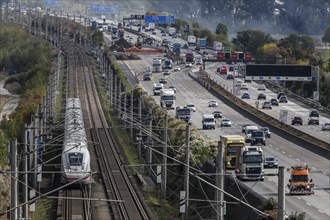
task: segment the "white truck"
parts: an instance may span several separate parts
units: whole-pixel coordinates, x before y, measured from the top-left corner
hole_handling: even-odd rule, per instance
[[[156,95],[160,95],[160,92],[163,88],[163,84],[157,83],[155,84],[153,84],[153,94]]]
[[[189,35],[187,38],[188,46],[195,46],[196,44],[196,37],[192,35]]]
[[[203,114],[202,119],[202,126],[203,130],[206,129],[215,129],[215,124],[216,122],[213,114]]]
[[[176,118],[179,119],[183,120],[189,124],[187,125],[191,125],[191,118],[192,110],[190,108],[186,107],[176,107]]]
[[[176,31],[175,27],[170,27],[169,26],[168,31],[169,36],[172,36],[173,33],[176,33]]]
[[[216,41],[214,41],[213,46],[213,50],[216,51],[221,51],[223,49],[223,45],[222,42]]]
[[[176,99],[174,90],[172,89],[161,89],[160,92],[160,104],[162,108],[171,109],[175,109],[175,99]]]
[[[240,150],[236,152],[236,167],[235,172],[238,179],[245,180],[259,180],[263,181],[264,179],[264,164],[263,151],[261,147],[259,146],[245,146],[240,149]]]
[[[152,65],[153,69],[153,72],[161,72],[162,70],[162,59],[160,58],[154,58],[153,61]]]
[[[203,56],[201,55],[196,55],[195,57],[195,61],[196,65],[203,65]]]
[[[147,27],[146,26],[145,31],[154,31],[155,29],[155,23],[149,23]]]

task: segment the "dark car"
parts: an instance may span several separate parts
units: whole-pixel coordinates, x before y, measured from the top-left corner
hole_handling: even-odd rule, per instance
[[[217,111],[213,111],[213,113],[212,113],[215,119],[216,118],[222,118],[222,113],[221,112],[216,110]]]
[[[273,106],[278,106],[279,104],[278,100],[276,99],[271,99],[270,101]]]
[[[250,96],[248,92],[244,92],[241,98],[244,99],[250,99]]]
[[[285,96],[281,96],[279,99],[279,103],[288,103],[287,97]]]
[[[277,96],[278,101],[281,96],[285,96],[284,92],[279,92]]]
[[[229,80],[234,79],[233,75],[232,74],[228,74],[227,77],[227,79],[231,79]]]
[[[319,118],[317,117],[309,117],[308,121],[308,125],[319,125]]]
[[[144,81],[148,81],[151,80],[151,74],[149,73],[144,73],[143,75],[143,79]]]
[[[264,162],[264,168],[278,168],[278,160],[276,159],[274,158],[276,157],[270,156],[266,156]]]
[[[298,124],[303,125],[303,121],[301,117],[300,116],[296,116],[292,118],[291,125],[295,125],[297,124],[300,125]]]
[[[159,81],[159,83],[166,84],[167,82],[168,81],[164,78],[160,78]]]
[[[309,117],[319,117],[319,112],[317,110],[313,110],[309,113]]]
[[[266,144],[266,140],[264,131],[260,130],[253,130],[251,134],[251,145],[256,145],[261,144],[265,146]]]
[[[264,99],[262,100],[266,100],[266,95],[264,93],[260,93],[257,98],[259,100]]]

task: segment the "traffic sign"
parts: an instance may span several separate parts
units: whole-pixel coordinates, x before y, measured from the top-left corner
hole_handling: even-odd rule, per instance
[[[117,14],[119,13],[119,7],[117,6],[111,6],[111,7],[106,5],[98,4],[91,4],[90,8],[93,13],[97,13],[108,14],[110,13]]]
[[[45,6],[50,7],[57,7],[62,5],[63,4],[59,1],[53,0],[45,0]]]
[[[144,18],[145,23],[155,23],[159,24],[164,23],[173,23],[174,21],[174,16],[157,16],[149,15],[145,15]]]
[[[224,54],[222,52],[218,52],[217,55],[217,59],[219,60],[223,60],[224,58]]]
[[[131,15],[131,19],[142,20],[144,20],[144,15]]]

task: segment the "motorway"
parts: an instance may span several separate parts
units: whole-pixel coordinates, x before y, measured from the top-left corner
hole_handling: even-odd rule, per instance
[[[329,160],[325,158],[310,152],[302,147],[297,145],[282,137],[272,134],[272,137],[267,140],[267,145],[263,148],[266,155],[272,155],[279,159],[279,164],[288,168],[292,165],[302,163],[306,163],[312,168],[311,177],[315,184],[315,194],[310,196],[291,196],[287,194],[286,201],[286,206],[287,214],[297,211],[299,212],[306,212],[306,217],[313,219],[329,219],[330,215],[330,203],[329,198],[330,189],[329,176]],[[182,71],[173,73],[167,77],[168,85],[175,85],[177,89],[177,93],[176,106],[185,106],[189,101],[196,105],[197,111],[193,114],[192,121],[192,125],[201,131],[207,139],[219,140],[219,135],[224,134],[241,134],[241,126],[246,123],[250,123],[257,124],[249,120],[224,104],[191,78],[188,74],[190,70],[181,66]],[[215,130],[201,130],[202,113],[211,113],[216,109],[220,110],[224,116],[232,120],[233,126],[229,128],[222,128],[218,126]],[[245,182],[245,184],[251,187],[256,191],[265,197],[277,197],[277,176],[267,176],[264,182]],[[150,66],[154,55],[140,55],[143,60],[133,61],[120,61],[121,65],[126,65],[135,70],[143,70],[148,66]],[[148,93],[152,96],[152,83],[158,81],[162,74],[156,72],[152,77],[152,81],[139,81]],[[208,100],[218,100],[219,104],[219,108],[208,108]],[[277,169],[267,169],[265,173],[276,173]],[[289,176],[289,172],[285,172],[285,184],[288,183]],[[174,111],[169,109],[170,115],[174,116]],[[155,97],[155,101],[159,103],[159,97]]]

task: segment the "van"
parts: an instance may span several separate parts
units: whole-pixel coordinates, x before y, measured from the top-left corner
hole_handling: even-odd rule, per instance
[[[265,146],[266,145],[266,141],[265,132],[261,130],[253,130],[251,134],[251,145],[256,145],[261,144]]]
[[[202,128],[205,129],[215,129],[215,124],[216,122],[213,114],[203,114],[202,119]]]
[[[245,131],[245,142],[250,143],[251,143],[252,133],[253,131],[258,130],[259,130],[258,126],[257,126],[251,125],[253,126],[246,126]]]

